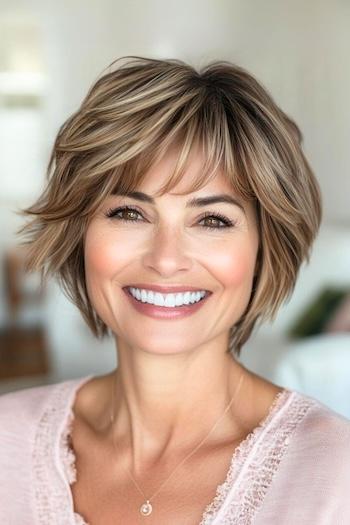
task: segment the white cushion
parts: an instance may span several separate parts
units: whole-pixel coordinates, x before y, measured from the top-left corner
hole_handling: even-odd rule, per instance
[[[325,334],[314,336],[298,341],[289,342],[275,365],[272,377],[273,382],[299,391],[315,398],[350,419],[350,333],[339,333],[335,334]]]

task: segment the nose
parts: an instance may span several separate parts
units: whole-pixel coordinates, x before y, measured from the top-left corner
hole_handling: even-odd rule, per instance
[[[178,230],[171,227],[163,227],[159,229],[150,242],[149,247],[143,258],[143,264],[148,270],[152,270],[164,277],[170,277],[180,271],[186,271],[190,270],[193,263],[192,258],[187,253],[184,238]]]

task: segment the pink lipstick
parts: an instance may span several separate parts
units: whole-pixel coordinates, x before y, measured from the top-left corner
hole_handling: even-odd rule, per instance
[[[128,288],[123,288],[123,290],[131,304],[138,312],[153,318],[160,319],[180,319],[191,315],[198,311],[206,302],[212,294],[210,292],[205,295],[201,300],[193,304],[191,304],[173,307],[169,307],[159,306],[142,302],[133,297]]]

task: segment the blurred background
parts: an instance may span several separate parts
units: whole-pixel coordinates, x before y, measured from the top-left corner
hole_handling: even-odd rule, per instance
[[[324,201],[324,218],[309,264],[302,267],[294,294],[272,323],[261,326],[242,350],[241,361],[249,368],[274,382],[313,396],[350,419],[350,61],[350,2],[346,0],[266,0],[262,2],[250,0],[131,0],[124,2],[117,0],[0,0],[0,369],[0,393],[92,374],[105,374],[117,365],[113,340],[98,342],[92,337],[77,311],[67,300],[53,281],[41,290],[38,276],[23,274],[23,253],[18,247],[15,232],[24,220],[15,211],[32,203],[43,187],[49,154],[58,128],[71,113],[76,110],[88,89],[110,62],[123,55],[139,55],[164,58],[180,58],[198,67],[214,59],[229,60],[246,68],[262,82],[278,103],[299,124],[304,136],[304,149],[321,185]]]

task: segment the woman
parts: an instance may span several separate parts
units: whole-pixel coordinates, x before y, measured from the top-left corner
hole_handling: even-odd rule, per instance
[[[249,337],[256,322],[274,317],[279,307],[292,292],[301,262],[307,259],[322,216],[319,188],[301,148],[302,136],[297,126],[274,102],[264,88],[244,70],[228,62],[215,62],[198,71],[181,61],[130,57],[95,82],[79,109],[59,129],[49,165],[49,181],[40,199],[25,212],[33,218],[24,229],[28,237],[28,268],[57,276],[97,338],[111,333],[115,339],[118,367],[107,375],[85,377],[1,396],[0,523],[27,524],[200,524],[349,524],[350,507],[346,497],[350,480],[349,422],[312,398],[274,384],[246,369],[239,361],[240,349]]]

